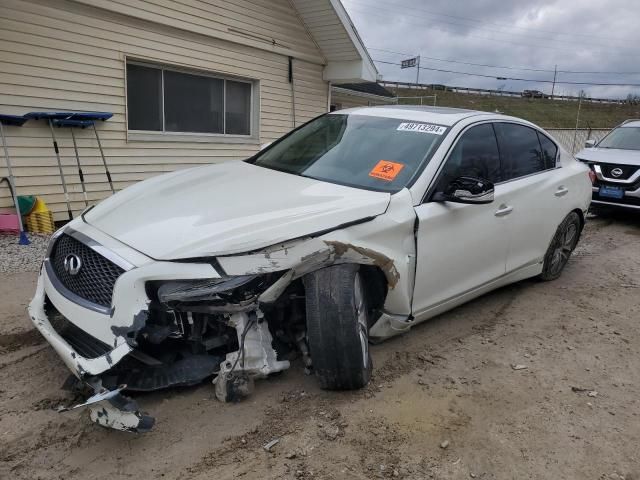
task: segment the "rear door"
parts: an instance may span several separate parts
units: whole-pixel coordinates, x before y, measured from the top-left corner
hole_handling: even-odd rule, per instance
[[[497,135],[501,158],[503,183],[502,188],[506,196],[508,205],[511,209],[509,254],[506,263],[506,271],[510,272],[541,261],[558,226],[568,212],[566,201],[569,197],[570,186],[564,182],[558,158],[558,148],[553,141],[537,130],[525,125],[514,123],[501,122],[494,124]]]

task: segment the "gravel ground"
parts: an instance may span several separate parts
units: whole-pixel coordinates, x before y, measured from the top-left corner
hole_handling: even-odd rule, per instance
[[[35,287],[36,273],[0,274],[0,479],[105,480],[132,478],[159,480],[262,479],[333,479],[470,480],[553,479],[640,480],[640,301],[640,214],[593,219],[561,278],[553,282],[522,281],[484,296],[413,329],[409,334],[372,347],[374,370],[371,385],[357,392],[328,392],[320,390],[313,376],[305,376],[301,362],[274,378],[256,383],[255,393],[238,405],[216,402],[211,383],[135,396],[141,406],[158,419],[154,430],[142,436],[102,429],[88,421],[86,412],[56,413],[56,406],[75,402],[71,395],[59,388],[70,373],[29,321],[23,311]],[[276,439],[278,443],[268,449],[263,447]]]
[[[25,246],[18,243],[19,239],[18,235],[10,235],[0,234],[0,273],[37,272],[39,269],[45,254],[50,235],[42,235],[29,233],[28,237],[31,243]]]

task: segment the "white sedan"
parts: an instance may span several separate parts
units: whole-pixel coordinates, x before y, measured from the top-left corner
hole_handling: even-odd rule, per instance
[[[591,197],[590,169],[578,162],[541,128],[523,120],[496,114],[444,108],[380,107],[347,110],[324,115],[297,129],[244,162],[229,162],[173,172],[138,184],[114,195],[58,231],[51,241],[29,312],[33,321],[82,385],[90,386],[94,394],[87,402],[93,420],[102,425],[132,431],[147,431],[154,422],[121,392],[191,385],[213,377],[217,398],[229,402],[249,393],[254,379],[287,369],[294,358],[299,358],[325,389],[354,389],[366,385],[373,369],[368,344],[406,332],[414,325],[500,286],[532,277],[551,281],[560,275],[579,239]]]

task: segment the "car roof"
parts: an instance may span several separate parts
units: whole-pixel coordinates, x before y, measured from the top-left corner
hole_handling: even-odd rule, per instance
[[[331,114],[347,114],[364,115],[399,119],[420,122],[425,122],[448,126],[452,126],[459,121],[470,117],[483,115],[498,118],[505,118],[505,116],[489,112],[443,107],[403,105],[394,105],[392,106],[364,107],[359,107],[335,111]]]
[[[619,126],[622,127],[640,127],[640,120],[627,120],[626,122]]]

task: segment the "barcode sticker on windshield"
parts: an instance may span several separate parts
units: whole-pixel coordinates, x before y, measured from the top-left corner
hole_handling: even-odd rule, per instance
[[[413,132],[428,133],[438,135],[442,135],[446,132],[446,127],[441,126],[437,125],[420,123],[408,123],[402,123],[398,126],[397,131],[408,131]]]

